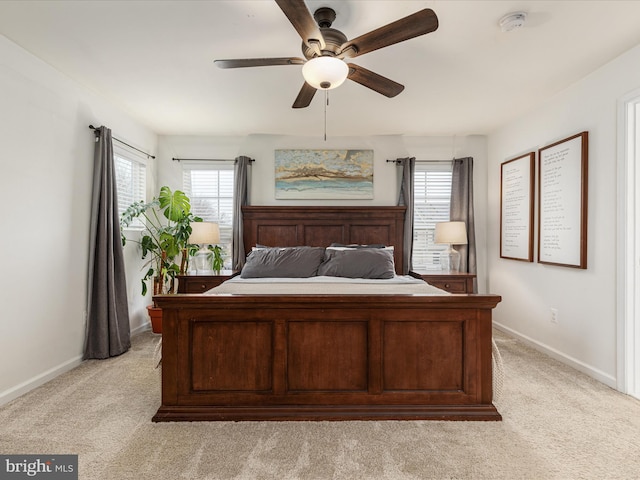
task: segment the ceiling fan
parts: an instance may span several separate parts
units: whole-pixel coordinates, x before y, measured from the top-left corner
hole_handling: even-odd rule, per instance
[[[328,7],[317,8],[312,17],[303,0],[275,0],[302,39],[302,52],[305,58],[294,57],[286,58],[262,58],[215,60],[215,64],[222,68],[237,68],[282,65],[303,65],[303,74],[305,82],[293,104],[293,108],[302,108],[307,107],[318,89],[328,90],[339,86],[347,78],[388,97],[394,97],[404,90],[403,85],[355,64],[344,61],[375,50],[435,31],[438,27],[438,18],[431,9],[424,9],[351,40],[338,30],[330,28],[336,17],[335,11]]]

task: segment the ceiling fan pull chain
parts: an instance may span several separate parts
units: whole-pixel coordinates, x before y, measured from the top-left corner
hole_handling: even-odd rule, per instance
[[[325,94],[324,116],[324,141],[328,140],[327,139],[327,126],[326,128],[327,122],[327,108],[329,100],[328,99],[328,90],[324,90]]]

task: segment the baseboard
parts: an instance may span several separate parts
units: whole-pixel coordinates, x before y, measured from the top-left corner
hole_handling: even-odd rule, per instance
[[[145,331],[150,330],[151,327],[148,321],[145,323],[131,330],[131,335],[132,337]]]
[[[62,374],[67,372],[80,365],[83,360],[81,355],[71,359],[24,382],[3,392],[0,392],[0,406],[5,404],[44,384]]]
[[[4,405],[21,396],[53,379],[60,375],[65,373],[80,365],[83,361],[82,355],[80,355],[24,382],[3,392],[0,392],[0,406]],[[133,329],[130,334],[132,337],[151,329],[148,322]]]
[[[520,333],[506,326],[494,321],[493,324],[496,328],[520,340],[524,343],[541,352],[591,377],[612,388],[617,390],[617,381],[615,377],[601,371],[549,346]]]

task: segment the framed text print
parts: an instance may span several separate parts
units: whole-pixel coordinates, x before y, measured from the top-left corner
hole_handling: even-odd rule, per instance
[[[535,152],[524,155],[501,163],[500,230],[500,257],[510,259],[533,262],[533,257],[534,187],[535,179],[534,175],[535,161]]]
[[[587,268],[587,240],[588,132],[583,132],[540,149],[538,153],[539,160],[538,233],[538,262],[543,263],[585,269]]]

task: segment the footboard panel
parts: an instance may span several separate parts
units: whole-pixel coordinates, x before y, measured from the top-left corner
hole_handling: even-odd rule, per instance
[[[237,296],[170,295],[155,297],[163,310],[162,403],[153,421],[218,420],[341,420],[396,419],[501,420],[500,415],[492,404],[491,339],[491,311],[501,299],[494,295],[402,296],[377,297],[361,296]]]

